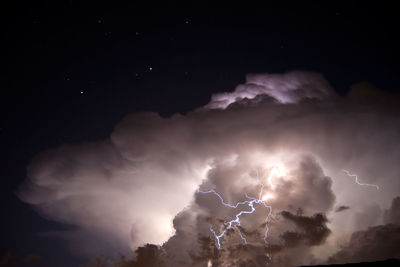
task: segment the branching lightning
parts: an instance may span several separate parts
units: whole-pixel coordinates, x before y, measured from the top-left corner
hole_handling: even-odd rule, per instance
[[[365,186],[375,187],[378,191],[379,190],[379,186],[377,185],[365,183],[360,183],[358,180],[358,176],[355,174],[351,174],[349,171],[345,170],[341,170],[349,176],[351,177],[355,177],[355,181],[358,185]]]
[[[248,210],[241,210],[235,215],[235,219],[229,221],[224,223],[224,226],[221,227],[220,234],[217,234],[215,230],[214,230],[211,225],[210,230],[214,236],[216,240],[218,248],[221,249],[221,240],[224,236],[228,230],[233,228],[238,231],[239,234],[244,243],[247,244],[247,240],[246,239],[241,232],[239,228],[235,227],[241,225],[240,218],[243,214],[253,214],[256,210],[255,204],[261,205],[269,210],[267,217],[265,221],[268,223],[270,217],[272,212],[272,206],[267,205],[266,201],[261,198],[264,187],[262,183],[261,185],[262,187],[259,196],[259,198],[255,198],[251,197],[246,194],[245,195],[248,200],[236,203],[235,206],[225,202],[223,198],[215,190],[203,191],[197,190],[197,193],[206,194],[213,194],[217,196],[220,200],[222,205],[236,210],[239,206],[246,205],[251,208]],[[267,239],[269,230],[268,226],[266,226],[266,231],[264,237],[264,242],[267,243]]]

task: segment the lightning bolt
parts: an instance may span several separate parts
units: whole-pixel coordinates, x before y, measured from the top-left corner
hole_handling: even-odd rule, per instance
[[[351,174],[349,171],[345,170],[341,170],[348,175],[350,177],[355,177],[355,181],[358,185],[365,186],[375,187],[378,191],[379,190],[379,186],[377,185],[365,183],[360,183],[358,180],[358,176],[354,174]]]
[[[234,209],[238,209],[239,206],[246,205],[251,208],[248,210],[241,210],[235,215],[235,219],[229,221],[224,223],[224,228],[218,235],[211,225],[210,230],[214,237],[215,237],[218,249],[221,249],[221,240],[224,236],[228,230],[234,228],[239,232],[240,237],[245,244],[248,244],[246,239],[241,232],[237,227],[241,225],[240,218],[243,214],[253,214],[256,210],[255,204],[261,205],[270,210],[265,221],[268,223],[272,212],[272,207],[267,205],[266,201],[261,199],[262,193],[265,186],[261,183],[261,192],[260,190],[259,198],[255,198],[251,197],[246,194],[245,195],[248,200],[236,203],[235,206],[225,202],[223,198],[215,190],[203,191],[197,190],[196,193],[207,194],[213,194],[217,196],[220,200],[222,205]],[[266,226],[266,231],[264,237],[264,242],[267,243],[267,239],[269,230],[268,226]]]

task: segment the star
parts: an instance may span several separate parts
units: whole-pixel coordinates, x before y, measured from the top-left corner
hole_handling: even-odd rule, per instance
[[[151,67],[149,67],[149,70],[152,71],[154,69]]]
[[[82,89],[80,92],[81,96],[82,95],[84,94],[84,90]]]

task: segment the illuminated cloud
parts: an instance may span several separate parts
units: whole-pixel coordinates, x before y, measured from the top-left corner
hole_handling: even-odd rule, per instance
[[[287,254],[289,250],[301,247],[310,247],[322,244],[330,232],[326,225],[328,221],[324,214],[332,209],[335,198],[331,188],[331,179],[325,176],[321,168],[314,158],[307,155],[303,155],[291,161],[292,165],[288,167],[286,176],[276,177],[275,186],[267,185],[266,180],[270,177],[271,169],[265,169],[251,158],[237,158],[233,161],[224,161],[216,163],[209,172],[208,177],[199,188],[203,190],[212,189],[220,193],[222,198],[229,203],[235,203],[247,200],[245,194],[257,198],[261,190],[273,193],[277,198],[271,198],[268,204],[272,206],[274,214],[268,222],[268,228],[267,245],[274,247],[274,252],[269,247],[265,249],[266,244],[264,239],[267,228],[266,220],[270,209],[255,203],[256,212],[240,216],[241,223],[239,227],[233,227],[220,239],[222,249],[218,251],[218,260],[223,259],[224,264],[235,266],[242,264],[245,258],[247,264],[255,264],[257,258],[263,257],[264,261],[270,261],[269,255],[282,255],[286,253],[287,260],[295,260],[296,254]],[[251,210],[245,205],[236,209],[222,205],[219,197],[214,194],[200,194],[195,195],[195,202],[176,217],[174,223],[176,235],[163,246],[168,254],[182,262],[186,262],[182,266],[189,265],[192,259],[189,255],[193,255],[199,263],[206,264],[207,260],[216,256],[215,248],[219,246],[212,234],[210,240],[210,225],[219,234],[224,230],[223,224],[226,218],[234,218],[239,210]],[[247,245],[253,248],[250,253],[244,244],[243,237],[247,240]],[[262,251],[261,255],[253,254],[254,251]],[[233,250],[238,251],[233,255],[229,254]],[[263,188],[259,185],[266,183]]]
[[[332,98],[336,95],[333,89],[321,74],[309,72],[297,71],[294,71],[283,74],[251,74],[247,75],[245,84],[238,85],[233,93],[221,93],[212,95],[211,102],[205,107],[212,109],[225,109],[231,104],[247,99],[253,102],[257,102],[264,98],[260,96],[267,96],[280,103],[297,103],[302,100],[307,99],[320,99],[320,100]]]
[[[237,264],[243,261],[259,264],[259,257],[279,266],[322,262],[339,251],[341,245],[347,244],[352,233],[380,224],[383,219],[381,213],[398,194],[400,146],[398,141],[400,129],[399,99],[364,83],[353,86],[347,97],[339,97],[321,74],[296,71],[283,74],[265,74],[249,75],[245,84],[238,86],[234,92],[214,95],[209,104],[184,116],[177,114],[164,119],[155,113],[139,113],[126,116],[116,127],[109,139],[103,141],[61,146],[40,154],[33,159],[28,168],[28,177],[18,193],[22,200],[34,206],[36,210],[46,218],[74,226],[71,230],[47,234],[67,239],[76,252],[90,255],[123,253],[149,243],[163,246],[156,248],[168,254],[167,259],[207,265],[209,261]],[[254,216],[244,216],[240,231],[248,237],[249,244],[244,247],[236,228],[229,232],[223,242],[223,250],[218,250],[210,228],[219,229],[223,222],[234,215],[213,196],[196,194],[196,190],[216,190],[228,204],[245,200],[245,194],[255,197],[260,195],[261,183],[265,186],[262,195],[273,208],[273,214],[269,222],[268,247],[264,242],[266,210],[258,207]],[[356,174],[362,183],[375,184],[380,187],[361,186],[344,173],[344,169]],[[333,209],[336,200],[353,208],[345,212],[337,212]],[[384,218],[388,221],[397,220],[397,212],[391,211]],[[316,237],[312,233],[314,228],[322,230]],[[241,260],[231,255],[241,255]],[[385,230],[391,231],[397,229],[392,227]]]

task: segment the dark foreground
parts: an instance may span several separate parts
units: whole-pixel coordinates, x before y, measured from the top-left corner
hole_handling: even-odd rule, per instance
[[[336,266],[340,267],[349,266],[353,267],[362,266],[367,266],[371,267],[380,266],[400,266],[400,260],[398,259],[389,259],[382,261],[370,262],[352,263],[346,264],[342,264],[324,265],[304,266],[301,267],[321,267]]]

